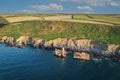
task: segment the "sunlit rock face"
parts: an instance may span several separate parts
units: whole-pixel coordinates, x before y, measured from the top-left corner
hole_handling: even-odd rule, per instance
[[[63,50],[55,49],[55,51],[54,55],[60,57],[65,58],[67,55],[67,50],[66,52],[64,48],[61,49]]]
[[[76,50],[82,48],[80,47],[94,48],[99,49],[106,50],[108,45],[104,43],[95,41],[93,40],[84,39],[80,40],[72,39],[63,38],[60,38],[56,39],[45,42],[45,46],[49,46],[47,45],[51,46],[52,44],[52,47],[56,47],[60,48],[64,47],[69,49],[72,50]]]
[[[86,60],[90,60],[90,55],[86,53],[82,52],[83,53],[76,52],[74,53],[74,57],[75,59]]]
[[[43,39],[38,39],[40,40],[36,40],[34,46],[36,48],[43,48],[44,46],[45,40]]]
[[[21,46],[26,45],[33,46],[34,44],[34,39],[33,41],[32,37],[28,36],[22,36],[16,40],[16,46]]]
[[[108,45],[108,49],[107,50],[111,52],[116,51],[117,51],[120,46],[118,45],[113,45],[115,44],[111,45]]]
[[[1,39],[1,43],[5,43],[7,45],[11,46],[15,46],[16,41],[15,38],[6,36],[3,36]]]

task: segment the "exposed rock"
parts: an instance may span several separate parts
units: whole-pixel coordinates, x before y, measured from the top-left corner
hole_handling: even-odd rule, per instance
[[[4,37],[0,38],[0,43],[3,43],[8,46],[15,46],[21,48],[25,45],[30,46],[37,48],[42,48],[49,49],[55,49],[55,53],[55,55],[61,57],[65,57],[67,56],[67,52],[65,52],[67,51],[71,51],[75,52],[74,54],[74,58],[84,60],[90,60],[90,56],[91,56],[97,59],[106,59],[111,60],[120,61],[120,45],[108,45],[104,43],[95,41],[93,40],[88,40],[86,39],[82,40],[70,39],[64,38],[60,38],[48,41],[46,41],[42,39],[40,39],[36,41],[33,40],[32,37],[28,36],[21,36],[16,42],[15,38],[6,36],[2,36]],[[63,48],[64,46],[64,48],[63,50],[57,50]],[[54,48],[59,48],[57,49]],[[67,50],[65,51],[65,50],[64,49],[65,49]],[[81,52],[83,53],[78,53]],[[89,53],[91,54],[88,54]]]
[[[64,38],[59,38],[54,40],[53,41],[53,46],[56,47],[63,47],[67,45],[68,41],[68,39]]]
[[[17,39],[16,44],[17,47],[22,47],[24,45],[34,46],[34,40],[32,40],[32,37],[28,36],[21,36],[21,37]]]
[[[41,39],[40,39],[36,41],[35,42],[34,47],[37,48],[43,48],[44,46],[45,40]]]
[[[15,46],[19,48],[23,48],[24,45],[21,43],[17,43]]]
[[[114,45],[109,45],[107,50],[111,52],[116,51],[120,46],[118,45],[116,45],[112,44]]]
[[[64,47],[68,50],[76,51],[80,51],[82,49],[83,52],[83,49],[89,48],[93,48],[97,49],[106,50],[107,48],[107,44],[100,42],[99,42],[92,40],[85,39],[83,40],[70,39],[64,38],[60,38],[52,40],[45,42],[44,46],[45,44],[45,47],[49,47],[60,48]]]
[[[3,43],[1,42],[2,38],[0,36],[0,43]]]
[[[8,37],[6,43],[6,44],[11,46],[15,46],[16,42],[15,38],[11,37]]]
[[[6,36],[3,36],[1,42],[2,43],[4,43],[9,46],[15,46],[15,41],[16,43],[15,38]]]
[[[91,45],[91,40],[86,40],[88,39],[84,40],[76,40],[75,42],[78,48],[83,47],[93,47],[93,45]]]
[[[55,50],[55,54],[54,52],[55,56],[62,57],[63,57],[63,58],[67,56],[67,53],[63,47],[62,50],[56,49]]]
[[[83,53],[75,52],[74,54],[74,58],[82,60],[90,60],[90,55],[86,53],[81,52]]]
[[[85,39],[83,40],[77,40],[75,41],[78,48],[82,47],[86,47],[93,48],[106,50],[107,46],[105,43],[99,42],[93,40],[89,40]]]
[[[76,44],[76,40],[72,39],[69,39],[67,45],[68,48],[71,48],[69,49],[74,51],[78,49],[77,45]]]
[[[3,36],[1,41],[2,43],[6,43],[7,38],[9,37],[7,36]]]
[[[53,48],[53,44],[52,40],[50,41],[48,41],[44,43],[44,48],[48,48],[49,49]]]

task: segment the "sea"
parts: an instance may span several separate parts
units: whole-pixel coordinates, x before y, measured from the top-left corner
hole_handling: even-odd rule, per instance
[[[73,53],[68,53],[68,56],[65,58],[60,58],[53,55],[54,51],[50,50],[39,49],[35,49],[30,47],[25,47],[21,49],[20,48],[10,47],[6,47],[5,45],[1,44],[0,45],[0,80],[120,80],[120,62],[116,62],[104,60],[99,61],[93,60],[85,61],[81,61],[73,58]]]

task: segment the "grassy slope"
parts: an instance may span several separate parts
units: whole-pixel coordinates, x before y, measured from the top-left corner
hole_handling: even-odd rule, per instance
[[[27,22],[23,22],[20,24],[12,25],[14,24],[7,25],[1,28],[0,29],[0,36],[6,35],[11,36],[17,38],[20,36],[25,35],[29,35],[35,38],[42,38],[46,40],[49,40],[61,37],[72,38],[87,39],[91,39],[99,41],[101,41],[105,42],[109,44],[120,44],[120,26],[111,26],[96,24],[79,23],[68,22],[52,21],[31,21]]]
[[[0,17],[0,25],[7,24],[9,22],[1,16]]]

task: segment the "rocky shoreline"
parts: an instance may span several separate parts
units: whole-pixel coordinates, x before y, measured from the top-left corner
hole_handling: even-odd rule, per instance
[[[84,39],[84,40],[69,39],[65,38],[60,38],[48,41],[46,41],[43,39],[34,40],[32,37],[28,36],[22,36],[17,39],[16,39],[12,37],[4,36],[0,38],[0,42],[1,44],[5,44],[7,46],[22,48],[24,46],[29,46],[34,48],[51,49],[55,50],[56,48],[58,49],[62,49],[60,48],[64,47],[66,51],[77,52],[85,52],[89,54],[90,54],[91,57],[97,59],[103,59],[115,61],[120,61],[120,45],[108,45],[104,43],[95,41],[93,40]]]

